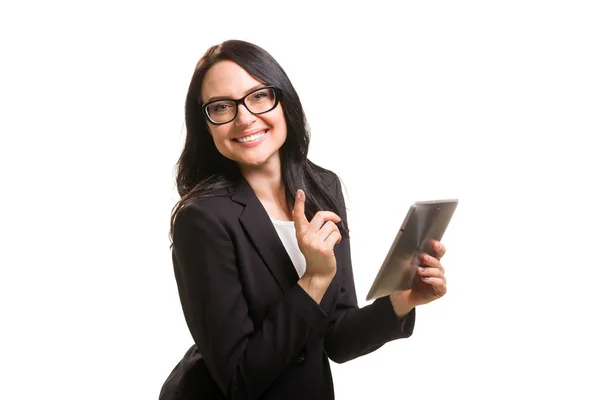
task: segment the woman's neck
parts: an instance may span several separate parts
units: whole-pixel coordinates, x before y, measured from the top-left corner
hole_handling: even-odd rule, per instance
[[[260,169],[256,168],[251,169],[247,168],[242,168],[242,174],[256,195],[271,218],[279,220],[293,220],[290,206],[287,204],[287,200],[281,172],[281,167],[279,163],[273,163],[269,166],[264,166]]]

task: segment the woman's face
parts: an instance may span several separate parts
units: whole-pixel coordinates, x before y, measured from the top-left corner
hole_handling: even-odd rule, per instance
[[[219,152],[224,156],[236,162],[243,168],[251,168],[271,166],[276,169],[280,167],[279,150],[287,138],[287,129],[281,103],[272,110],[262,114],[254,115],[241,103],[237,107],[237,116],[230,122],[220,125],[216,125],[207,121],[210,133]],[[206,103],[213,100],[230,99],[237,100],[259,88],[266,86],[264,82],[258,81],[237,64],[231,61],[221,61],[213,65],[207,72],[202,83],[201,102]],[[260,101],[261,95],[257,97],[251,96],[246,100],[248,104],[252,101]],[[220,106],[217,111],[226,107]]]

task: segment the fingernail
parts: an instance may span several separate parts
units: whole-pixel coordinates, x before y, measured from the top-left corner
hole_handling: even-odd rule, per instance
[[[430,261],[430,257],[427,255],[425,255],[424,258],[424,262],[428,262]]]
[[[419,271],[422,272],[426,271],[425,270],[425,268],[421,267],[419,267]]]
[[[301,191],[299,190],[297,190],[297,198],[301,198]]]

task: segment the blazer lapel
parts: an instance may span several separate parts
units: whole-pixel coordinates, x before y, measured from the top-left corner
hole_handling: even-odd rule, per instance
[[[246,206],[239,218],[240,222],[262,258],[283,291],[287,290],[298,281],[299,277],[295,268],[272,223],[269,216],[250,186],[244,179],[235,188],[229,189],[232,200]]]

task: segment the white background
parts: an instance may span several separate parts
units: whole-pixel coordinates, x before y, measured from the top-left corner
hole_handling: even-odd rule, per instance
[[[413,338],[387,344],[377,352],[345,364],[332,366],[338,398],[503,399],[556,397],[598,400],[598,359],[600,355],[598,319],[599,246],[598,137],[600,130],[600,14],[596,1],[404,1],[392,8],[386,2],[222,2],[78,2],[6,1],[0,6],[1,242],[1,288],[0,392],[5,399],[152,399],[192,341],[182,316],[170,259],[168,235],[169,211],[176,200],[174,166],[184,140],[183,111],[185,95],[196,61],[209,46],[231,38],[249,40],[267,49],[284,67],[300,95],[312,129],[311,159],[339,174],[346,186],[356,284],[361,305],[410,202],[437,198],[457,198],[461,201],[444,239],[449,292],[441,301],[419,308]]]

